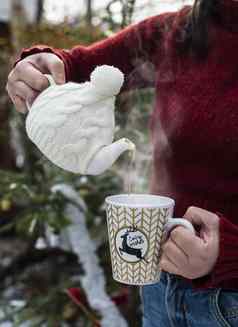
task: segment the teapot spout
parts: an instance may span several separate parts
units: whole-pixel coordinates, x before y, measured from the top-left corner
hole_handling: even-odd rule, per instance
[[[89,164],[85,173],[85,174],[92,175],[97,175],[101,174],[111,167],[121,154],[126,151],[130,151],[135,152],[135,144],[130,141],[130,140],[126,138],[123,138],[107,146],[105,146],[98,151]]]

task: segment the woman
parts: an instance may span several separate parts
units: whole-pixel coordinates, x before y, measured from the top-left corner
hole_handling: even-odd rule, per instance
[[[196,226],[198,232],[195,237],[182,227],[175,228],[165,244],[160,266],[164,270],[160,283],[142,288],[144,308],[143,327],[152,327],[187,326],[194,327],[217,326],[238,326],[238,204],[237,200],[238,188],[238,79],[238,2],[234,0],[196,0],[192,8],[188,6],[177,12],[158,15],[126,28],[116,35],[87,47],[77,46],[69,52],[44,46],[39,46],[23,51],[20,59],[10,74],[7,86],[8,92],[17,109],[22,112],[26,112],[25,101],[32,101],[48,85],[43,73],[51,73],[58,84],[63,83],[67,80],[82,82],[88,79],[91,72],[96,65],[107,64],[116,66],[124,72],[127,78],[124,89],[151,86],[151,78],[142,78],[138,72],[142,62],[155,68],[155,77],[156,103],[151,119],[151,128],[154,147],[154,166],[151,187],[152,193],[173,197],[176,201],[175,216],[184,216]]]

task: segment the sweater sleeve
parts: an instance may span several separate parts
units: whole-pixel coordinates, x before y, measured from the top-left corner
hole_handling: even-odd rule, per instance
[[[203,289],[210,288],[221,287],[226,288],[230,288],[231,281],[238,279],[238,227],[231,222],[222,214],[217,212],[216,214],[220,217],[220,224],[219,228],[220,232],[219,253],[218,259],[212,271],[209,275],[193,280],[192,282],[195,288]]]
[[[42,52],[47,52],[55,54],[62,59],[65,65],[66,77],[67,81],[83,82],[89,79],[90,74],[96,66],[105,64],[114,66],[120,69],[125,75],[125,88],[142,87],[154,86],[154,79],[155,71],[154,66],[161,56],[161,46],[164,22],[170,14],[163,14],[154,16],[135,24],[129,26],[113,36],[112,36],[86,47],[81,45],[77,46],[70,50],[55,49],[51,47],[43,45],[39,45],[28,49],[23,49],[19,59],[20,60],[30,55]]]

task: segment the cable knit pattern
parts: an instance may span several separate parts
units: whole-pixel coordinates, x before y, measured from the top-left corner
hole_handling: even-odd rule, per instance
[[[79,82],[86,81],[96,65],[106,64],[116,66],[126,75],[126,89],[155,85],[156,101],[150,124],[154,146],[154,167],[151,182],[152,193],[171,196],[176,200],[175,216],[181,217],[189,206],[195,205],[213,212],[220,212],[220,252],[218,261],[210,275],[193,281],[194,286],[200,288],[219,287],[238,289],[238,163],[238,38],[236,33],[238,25],[238,2],[230,0],[220,0],[219,7],[220,19],[209,23],[211,47],[208,56],[205,60],[199,60],[194,56],[181,56],[175,48],[174,33],[179,27],[190,7],[185,8],[178,12],[154,16],[139,23],[130,26],[114,36],[87,47],[79,46],[67,51],[45,47],[36,47],[23,51],[21,59],[30,54],[42,51],[53,52],[64,61],[67,79]]]

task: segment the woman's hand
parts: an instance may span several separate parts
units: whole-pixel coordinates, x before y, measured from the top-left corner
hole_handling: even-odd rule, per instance
[[[184,218],[188,220],[193,224],[195,228],[199,227],[199,235],[194,235],[189,231],[183,227],[177,227],[172,231],[168,240],[163,244],[163,253],[159,265],[161,269],[170,273],[182,276],[189,279],[195,279],[209,274],[212,270],[217,260],[219,252],[219,217],[213,213],[197,207],[189,207],[184,216]]]
[[[64,65],[63,61],[58,58],[55,54],[45,53],[41,53],[37,54],[31,55],[20,61],[17,64],[14,68],[9,74],[6,89],[17,110],[20,112],[25,113],[27,112],[26,102],[27,100],[31,105],[38,94],[48,87],[48,81],[44,74],[52,74],[54,79],[57,84],[61,84],[65,83],[65,74]]]

